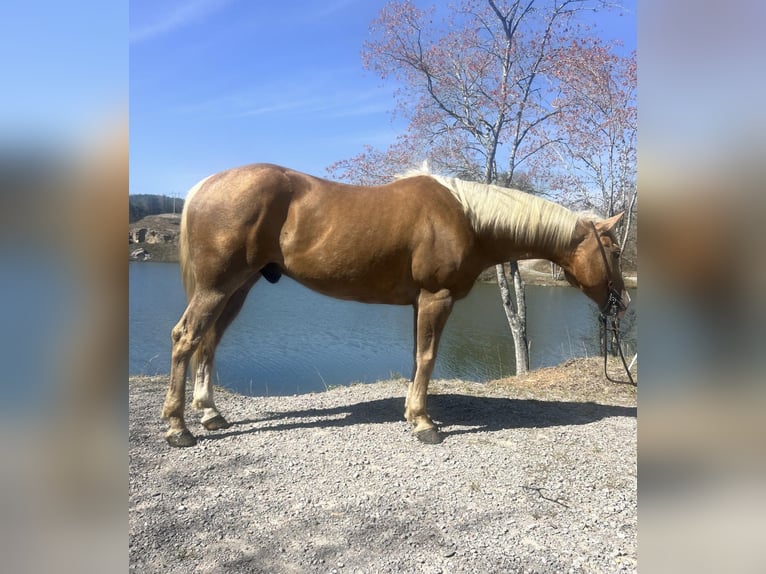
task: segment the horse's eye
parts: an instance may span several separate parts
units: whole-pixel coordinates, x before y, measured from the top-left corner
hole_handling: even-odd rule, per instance
[[[612,252],[615,257],[620,257],[621,253],[621,249],[618,247],[614,247],[616,248],[613,248]]]

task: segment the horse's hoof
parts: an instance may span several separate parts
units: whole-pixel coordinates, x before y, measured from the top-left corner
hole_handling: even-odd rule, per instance
[[[211,431],[230,428],[231,424],[224,417],[219,414],[208,420],[202,421],[202,424],[206,430]]]
[[[183,429],[182,431],[171,432],[166,435],[166,440],[171,447],[189,447],[197,444],[197,440],[191,432],[187,429]]]
[[[427,444],[437,444],[441,443],[443,439],[441,435],[436,428],[427,428],[420,431],[415,432],[416,438],[421,442]]]

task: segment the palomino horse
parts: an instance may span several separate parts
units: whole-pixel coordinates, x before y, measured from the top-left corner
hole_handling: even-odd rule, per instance
[[[215,406],[211,381],[215,349],[223,334],[241,308],[250,289],[261,276],[275,284],[283,274],[320,293],[347,300],[413,306],[415,317],[415,369],[405,402],[405,415],[418,439],[427,443],[440,442],[440,436],[426,409],[427,390],[441,334],[454,303],[468,294],[483,269],[510,259],[545,258],[561,266],[569,280],[602,308],[618,302],[623,311],[629,302],[619,267],[619,247],[611,230],[622,214],[605,220],[579,215],[557,204],[514,190],[423,174],[401,178],[381,187],[363,187],[339,184],[273,165],[255,164],[212,175],[191,189],[183,211],[180,238],[180,266],[189,304],[173,331],[170,382],[162,413],[170,426],[165,438],[171,446],[189,446],[197,443],[184,421],[186,371],[191,361],[195,382],[192,406],[203,411],[201,422],[208,431],[230,426]]]

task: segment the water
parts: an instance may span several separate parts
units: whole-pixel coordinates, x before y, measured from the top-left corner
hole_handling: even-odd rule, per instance
[[[287,277],[274,286],[261,280],[251,291],[244,307],[222,340],[216,356],[215,382],[238,392],[254,395],[283,395],[323,390],[328,386],[380,380],[398,376],[409,376],[412,368],[413,314],[411,307],[371,305],[336,300],[307,290]],[[495,284],[477,284],[468,297],[456,304],[441,341],[434,377],[484,381],[515,374],[513,343]],[[177,263],[130,263],[130,341],[129,368],[131,374],[168,374],[170,358],[170,331],[186,307]],[[528,332],[532,368],[559,364],[569,358],[599,355],[599,330],[596,305],[573,288],[527,286]],[[631,291],[632,308],[623,322],[628,331],[624,339],[629,354],[635,352],[636,330],[635,326],[636,292]]]

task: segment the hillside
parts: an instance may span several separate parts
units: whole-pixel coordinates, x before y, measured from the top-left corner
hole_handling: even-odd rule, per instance
[[[129,224],[129,239],[128,252],[130,260],[170,262],[178,261],[178,237],[180,229],[180,213],[163,213],[148,216]]]
[[[184,200],[180,198],[154,194],[136,194],[129,196],[129,222],[134,223],[148,216],[167,213],[172,214],[180,214],[183,208]]]

